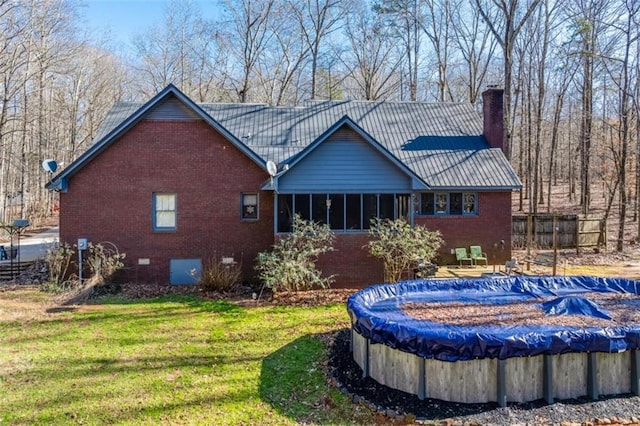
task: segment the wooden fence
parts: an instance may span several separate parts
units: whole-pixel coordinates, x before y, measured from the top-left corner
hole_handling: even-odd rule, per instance
[[[606,227],[603,219],[599,217],[563,214],[539,213],[535,214],[512,215],[512,246],[516,249],[522,249],[527,247],[527,242],[530,241],[529,248],[546,249],[554,249],[554,227],[555,229],[556,247],[559,249],[576,248],[579,252],[581,248],[601,246],[606,246]]]

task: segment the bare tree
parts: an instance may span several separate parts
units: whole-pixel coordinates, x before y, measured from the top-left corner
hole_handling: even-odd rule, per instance
[[[619,125],[618,136],[620,144],[620,157],[618,162],[619,196],[620,203],[618,232],[616,246],[616,251],[622,251],[624,247],[625,226],[627,205],[627,165],[631,131],[632,110],[631,99],[633,95],[631,77],[632,57],[631,59],[632,46],[639,40],[638,28],[640,24],[638,17],[640,10],[640,3],[633,0],[623,0],[624,20],[620,29],[624,41],[622,55],[620,59],[620,70],[618,79],[613,79],[614,82],[619,81],[618,91],[620,96],[619,107]],[[637,50],[634,61],[638,62]]]
[[[551,132],[551,137],[549,153],[548,172],[547,195],[547,212],[551,212],[551,203],[552,183],[556,175],[554,171],[557,166],[558,158],[558,142],[560,130],[560,125],[566,94],[576,72],[576,68],[569,66],[566,55],[559,54],[557,59],[561,65],[557,77],[556,75],[555,99],[553,107],[553,118]]]
[[[196,4],[191,1],[172,0],[165,9],[162,21],[156,24],[134,37],[133,45],[137,60],[134,67],[139,75],[140,90],[146,98],[152,96],[170,83],[177,85],[183,92],[199,101],[210,101],[221,97],[221,87],[224,83],[224,75],[225,65],[218,46],[219,39],[212,25],[200,18],[200,13]]]
[[[402,59],[397,53],[397,39],[386,35],[384,24],[380,19],[379,15],[370,13],[363,1],[357,5],[353,4],[350,11],[346,16],[345,32],[349,41],[350,51],[343,61],[348,70],[350,79],[358,89],[353,92],[354,98],[369,100],[385,99],[393,95],[397,89],[399,82],[397,71],[401,67]]]
[[[422,11],[422,0],[377,0],[373,6],[375,11],[385,17],[389,28],[393,30],[393,34],[401,41],[405,56],[404,61],[407,71],[407,84],[409,91],[409,100],[416,101],[418,97],[418,78],[420,61],[419,59],[421,48],[421,23],[423,18]],[[402,92],[400,98],[404,98]]]
[[[338,29],[341,21],[339,11],[340,0],[289,0],[289,3],[295,15],[298,22],[300,31],[305,41],[310,54],[311,64],[311,91],[310,95],[311,99],[315,99],[316,95],[317,75],[321,51],[323,44],[331,33]]]
[[[451,27],[452,15],[453,13],[450,0],[424,0],[426,9],[422,17],[415,17],[417,21],[430,42],[435,56],[437,68],[437,101],[443,102],[447,100],[454,100],[449,88],[449,67],[450,55],[449,53],[452,42]]]
[[[226,11],[228,19],[220,24],[226,26],[225,43],[227,51],[236,58],[240,66],[239,75],[230,77],[239,101],[243,103],[248,101],[251,88],[252,74],[254,73],[259,60],[269,46],[274,34],[271,24],[272,15],[277,7],[276,0],[222,0],[222,5]]]
[[[591,172],[592,130],[593,119],[594,73],[595,61],[599,55],[598,37],[601,32],[604,13],[608,4],[608,0],[579,0],[572,5],[573,9],[569,9],[569,15],[573,23],[575,51],[580,59],[582,72],[578,90],[581,96],[581,106],[580,139],[579,143],[580,151],[580,197],[583,215],[590,211],[591,193]]]
[[[310,49],[297,30],[297,22],[288,14],[283,13],[273,16],[273,20],[281,20],[281,22],[273,25],[280,30],[274,32],[273,42],[260,57],[256,69],[257,79],[264,97],[264,101],[272,105],[297,104],[303,92],[299,87],[295,87],[303,68],[309,57]]]
[[[476,8],[466,8],[462,5],[466,2],[458,2],[452,6],[451,21],[454,41],[463,60],[466,78],[464,78],[467,88],[467,98],[472,104],[476,103],[486,78],[490,63],[493,57],[497,44],[486,25],[482,25],[484,21]]]
[[[28,34],[29,28],[28,14],[20,3],[9,0],[1,0],[0,5],[0,75],[2,76],[0,113],[0,198],[1,206],[0,222],[8,219],[8,203],[16,197],[13,185],[15,176],[13,172],[15,165],[19,163],[15,156],[13,142],[13,138],[16,132],[15,123],[15,111],[18,106],[17,100],[25,84],[25,69],[28,63],[28,56],[22,38]]]
[[[544,202],[543,186],[542,181],[542,163],[541,159],[542,147],[542,128],[545,111],[546,79],[546,75],[551,26],[552,15],[553,11],[551,6],[549,0],[544,0],[544,6],[540,12],[538,21],[542,30],[542,34],[539,34],[540,39],[538,45],[536,58],[537,72],[538,75],[535,114],[535,147],[534,170],[533,197],[532,195],[533,207],[533,211],[537,213],[537,205]]]
[[[502,49],[504,58],[504,119],[505,127],[503,149],[507,158],[511,160],[511,139],[512,135],[511,108],[511,95],[513,52],[514,44],[523,26],[533,13],[539,4],[541,0],[527,0],[525,6],[518,0],[475,0],[479,12],[491,30]]]

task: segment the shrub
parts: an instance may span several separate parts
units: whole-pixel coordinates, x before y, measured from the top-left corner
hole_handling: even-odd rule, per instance
[[[230,293],[238,290],[240,286],[242,273],[241,270],[241,264],[237,263],[226,263],[215,256],[212,256],[204,263],[199,284],[204,291],[216,291],[222,293]]]
[[[48,249],[45,258],[45,262],[48,269],[49,281],[43,288],[45,290],[55,292],[64,289],[67,276],[72,257],[75,252],[75,245],[73,246],[67,243],[61,243],[57,247]]]
[[[124,266],[122,261],[125,257],[125,254],[119,252],[115,244],[108,242],[103,242],[96,244],[90,243],[89,242],[85,259],[91,273],[92,277],[100,277],[107,281],[113,276],[113,274]]]
[[[319,255],[332,250],[334,236],[328,225],[316,223],[312,221],[303,220],[299,215],[295,215],[293,230],[288,236],[280,240],[273,248],[272,252],[262,252],[258,254],[256,268],[263,283],[275,292],[282,291],[297,291],[315,288],[328,288],[333,281],[333,276],[322,277],[321,272],[314,267]]]
[[[439,231],[430,231],[426,227],[418,225],[412,227],[409,223],[402,219],[391,220],[387,219],[382,220],[376,218],[371,221],[370,235],[374,237],[368,244],[370,255],[383,259],[385,270],[385,281],[390,282],[398,282],[403,272],[407,270],[420,259],[424,262],[430,262],[436,255],[443,242]]]

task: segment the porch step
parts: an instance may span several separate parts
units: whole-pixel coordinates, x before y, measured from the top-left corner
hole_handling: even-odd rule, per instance
[[[7,261],[3,261],[5,262],[0,263],[0,281],[5,281],[10,280],[18,276],[19,273],[31,267],[35,262],[33,261],[13,262],[13,270],[11,263]]]

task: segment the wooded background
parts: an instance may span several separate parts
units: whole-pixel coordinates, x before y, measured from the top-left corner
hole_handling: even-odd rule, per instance
[[[55,211],[57,195],[43,188],[51,176],[42,170],[41,161],[51,157],[64,167],[88,148],[105,113],[116,101],[146,101],[171,82],[197,102],[256,102],[274,105],[296,105],[308,99],[471,102],[481,109],[481,92],[492,84],[505,88],[506,153],[524,183],[514,210],[535,213],[576,206],[583,215],[593,212],[596,192],[599,213],[617,222],[616,249],[639,237],[640,179],[640,2],[634,0],[219,0],[211,3],[220,13],[213,21],[204,20],[197,4],[181,0],[170,2],[161,20],[139,32],[126,46],[114,44],[109,35],[87,27],[81,2],[61,0],[0,0],[0,221],[24,217],[36,223]],[[630,233],[630,221],[637,223]]]

